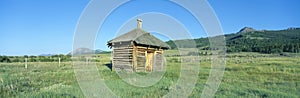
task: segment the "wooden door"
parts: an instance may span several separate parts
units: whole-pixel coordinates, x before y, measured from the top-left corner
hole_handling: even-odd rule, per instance
[[[146,70],[148,71],[152,71],[153,64],[153,60],[154,52],[150,51],[147,51],[147,55],[146,59],[147,57],[146,64]]]

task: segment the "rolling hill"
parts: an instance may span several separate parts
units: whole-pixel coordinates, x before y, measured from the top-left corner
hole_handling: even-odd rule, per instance
[[[279,53],[286,52],[299,53],[300,51],[300,28],[290,28],[282,30],[256,30],[252,28],[248,27],[244,27],[246,28],[242,28],[239,32],[225,35],[226,41],[227,52],[252,52],[269,53],[267,54],[274,53]],[[191,48],[196,47],[188,43],[192,41],[195,41],[197,49],[198,48],[204,50],[210,50],[208,38],[198,38],[196,39],[191,39],[179,40],[169,41],[165,42],[168,43],[172,49],[178,48]]]

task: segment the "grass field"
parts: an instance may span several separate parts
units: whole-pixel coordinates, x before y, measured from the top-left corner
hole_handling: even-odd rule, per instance
[[[224,76],[219,88],[214,97],[268,97],[272,98],[276,97],[283,98],[300,98],[300,60],[299,53],[291,56],[282,56],[273,54],[245,53],[236,53],[234,54],[228,54],[227,57],[226,66]],[[0,98],[13,97],[80,97],[84,97],[84,96],[76,80],[72,66],[72,62],[62,62],[61,66],[59,67],[57,62],[30,62],[27,69],[24,68],[24,63],[0,63]],[[167,62],[167,68],[161,80],[153,86],[142,88],[144,87],[136,87],[128,84],[121,79],[116,72],[110,70],[105,64],[110,63],[110,54],[100,54],[97,60],[102,62],[96,62],[100,74],[108,87],[117,95],[121,97],[161,97],[170,92],[180,76],[180,67],[181,63],[179,57],[166,56]],[[200,56],[201,59],[199,73],[197,82],[190,97],[200,97],[209,75],[211,61],[208,56]],[[174,51],[167,51],[166,54],[173,54]]]

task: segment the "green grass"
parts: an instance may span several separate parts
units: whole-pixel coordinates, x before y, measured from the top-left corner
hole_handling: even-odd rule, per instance
[[[74,75],[73,69],[71,65],[71,62],[64,62],[60,68],[57,63],[45,62],[43,63],[28,63],[28,68],[26,69],[24,68],[24,64],[20,63],[1,63],[0,66],[0,88],[1,86],[0,93],[0,97],[25,97],[23,96],[32,97],[59,97],[57,96],[66,97],[71,97],[75,96],[79,97],[83,97],[82,93],[77,84],[76,79]]]
[[[227,61],[223,79],[215,95],[216,98],[223,97],[271,97],[269,98],[280,97],[295,98],[299,97],[300,91],[300,58],[297,53],[292,57],[282,56],[269,54],[247,53],[237,53],[233,54],[227,54]],[[84,97],[84,96],[78,84],[71,64],[73,62],[62,62],[61,67],[59,67],[57,62],[36,62],[28,64],[28,69],[25,69],[23,63],[0,63],[0,98],[13,97]],[[116,72],[110,70],[105,64],[110,63],[110,54],[101,54],[95,59],[99,72],[107,86],[117,95],[123,97],[161,97],[173,90],[176,83],[180,75],[180,64],[181,62],[180,57],[167,57],[167,69],[160,81],[154,85],[149,87],[135,87],[123,81]],[[201,59],[199,73],[197,82],[190,97],[199,97],[201,94],[208,78],[209,74],[211,61],[208,56],[200,56]],[[174,53],[177,51],[172,51],[169,54],[166,50],[167,55]]]
[[[244,57],[242,58],[229,58],[228,62],[228,66],[226,67],[224,76],[223,81],[220,87],[216,96],[224,97],[228,96],[235,97],[272,97],[270,98],[277,97],[299,97],[299,93],[300,87],[299,88],[300,74],[299,76],[300,68],[298,63],[300,58],[286,57],[268,57],[250,58]]]

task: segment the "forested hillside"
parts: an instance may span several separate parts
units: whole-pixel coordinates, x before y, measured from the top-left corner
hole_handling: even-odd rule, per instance
[[[299,53],[300,51],[300,28],[291,28],[283,30],[256,30],[252,28],[246,27],[234,34],[229,34],[225,35],[226,40],[227,52],[252,52],[269,53],[267,54],[274,53],[280,53],[284,52]],[[192,38],[187,40],[181,40],[169,41],[167,42],[171,47],[173,49],[177,47],[183,48],[187,48],[196,47],[191,44],[187,44],[193,42]],[[208,38],[197,38],[199,39],[194,39],[197,48],[204,50],[210,50]]]

